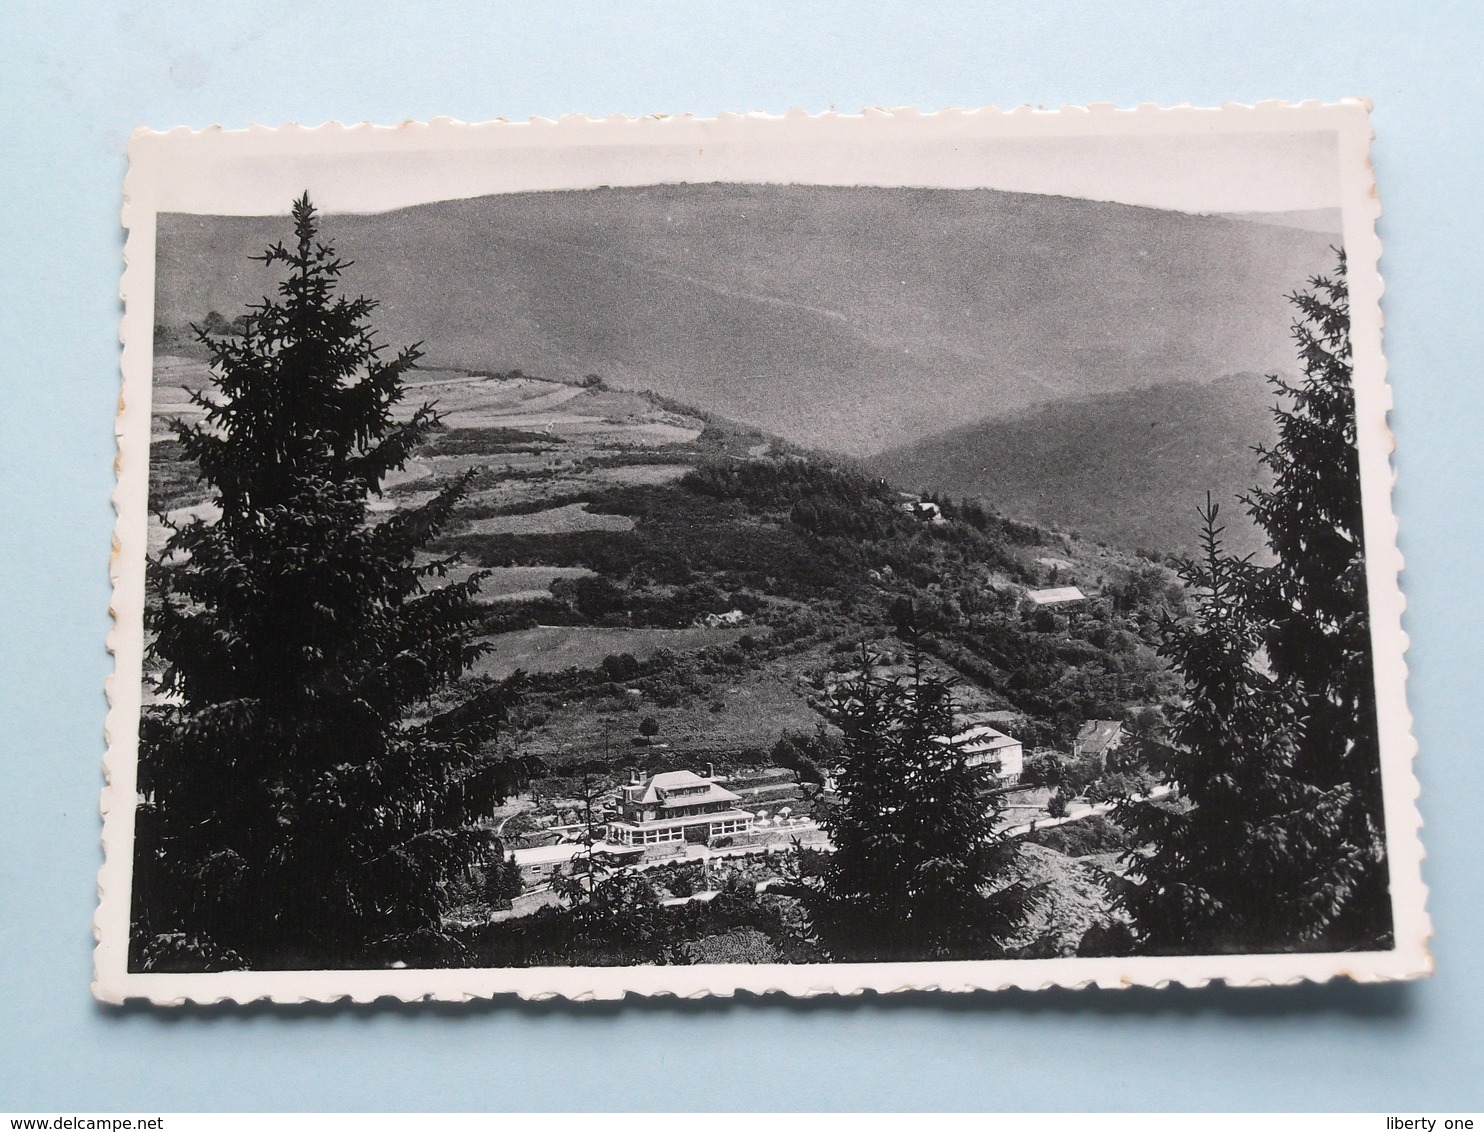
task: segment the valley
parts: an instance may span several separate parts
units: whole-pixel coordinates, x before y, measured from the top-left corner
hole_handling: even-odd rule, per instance
[[[1134,753],[1117,763],[1077,755],[1078,731],[1088,719],[1118,720],[1140,735],[1155,729],[1180,691],[1156,649],[1161,618],[1183,613],[1185,592],[1168,565],[1003,516],[988,500],[941,497],[930,505],[887,482],[763,432],[659,396],[515,375],[420,371],[400,412],[432,399],[445,420],[372,502],[372,521],[423,502],[452,478],[473,472],[465,499],[419,561],[457,560],[423,582],[428,588],[481,576],[476,638],[486,651],[432,710],[513,678],[520,692],[501,749],[539,767],[526,800],[498,824],[523,861],[563,851],[541,847],[580,835],[585,797],[599,821],[611,819],[621,785],[635,776],[695,771],[740,790],[757,822],[736,851],[787,850],[790,837],[818,838],[811,817],[840,747],[828,700],[867,661],[877,675],[908,675],[915,640],[928,673],[953,681],[955,712],[991,720],[1029,751],[1024,771],[1006,782],[1004,820],[1025,834],[1070,804],[1085,816],[1097,801],[1153,786]],[[1097,817],[1091,837],[1052,837],[1026,859],[1033,875],[1081,908],[1095,891],[1075,855],[1117,849],[1117,827]],[[215,520],[171,441],[154,444],[155,505],[175,522]],[[476,923],[486,914],[470,894],[455,916]],[[656,868],[674,860],[678,844],[647,849]],[[1081,597],[1061,604],[1036,604],[1047,588]],[[551,903],[533,872],[530,908]],[[173,377],[193,375],[187,358],[166,362]],[[178,402],[157,404],[160,436]],[[767,828],[782,805],[789,807],[786,829]],[[1070,952],[1078,940],[1062,929],[1055,947]]]

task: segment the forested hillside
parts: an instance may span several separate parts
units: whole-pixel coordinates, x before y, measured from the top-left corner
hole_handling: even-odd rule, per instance
[[[1265,551],[1261,536],[1234,500],[1268,478],[1253,448],[1272,443],[1276,433],[1271,407],[1275,400],[1261,375],[1241,374],[1209,382],[1175,383],[1061,402],[1033,411],[969,425],[872,458],[867,465],[895,482],[917,488],[992,499],[1003,511],[1118,546],[1188,554],[1196,550],[1199,527],[1197,508],[1208,493],[1225,504],[1229,546],[1238,552]]]
[[[469,495],[431,551],[462,557],[450,579],[485,569],[481,635],[491,650],[475,667],[475,680],[496,680],[520,668],[528,673],[529,694],[515,717],[522,750],[547,760],[556,775],[582,768],[616,773],[649,753],[632,749],[639,722],[653,715],[670,762],[761,760],[785,733],[809,732],[825,722],[816,708],[828,686],[859,661],[861,646],[888,657],[899,652],[909,622],[969,706],[1023,715],[1028,737],[1067,742],[1084,718],[1120,718],[1163,701],[1173,692],[1153,651],[1160,616],[1182,608],[1183,595],[1167,565],[1012,519],[992,500],[942,500],[941,521],[923,521],[893,483],[664,398],[511,377],[445,376],[431,387],[452,422],[431,436],[377,506],[393,510],[421,502],[437,482],[473,470]],[[154,445],[155,506],[181,522],[203,512],[176,444]],[[1035,607],[1025,592],[1043,585],[1081,585],[1088,599],[1056,610]],[[729,624],[706,625],[706,617],[730,615]]]
[[[815,449],[862,457],[967,424],[1063,399],[1292,366],[1285,293],[1329,261],[1332,235],[1243,219],[1197,215],[1085,200],[981,190],[705,184],[508,195],[435,203],[385,214],[326,217],[324,230],[355,268],[358,285],[381,300],[378,319],[388,340],[427,342],[426,365],[490,371],[515,369],[570,381],[596,371],[612,385],[656,391]],[[230,319],[263,294],[261,274],[243,265],[280,229],[282,219],[167,215],[159,219],[157,319],[167,344],[188,342],[182,328],[214,309]]]

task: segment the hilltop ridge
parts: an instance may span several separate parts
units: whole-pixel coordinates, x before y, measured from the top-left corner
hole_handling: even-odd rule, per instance
[[[611,385],[652,390],[825,452],[867,457],[970,423],[1071,398],[1292,366],[1286,293],[1329,265],[1333,235],[1244,218],[1195,215],[1102,202],[984,190],[705,184],[518,194],[439,202],[383,214],[327,216],[324,232],[356,266],[356,288],[379,299],[378,323],[389,341],[424,341],[430,365],[489,371],[517,368],[570,381],[595,372]],[[245,259],[278,234],[282,218],[160,216],[156,319],[169,335],[213,309],[233,316],[271,287],[271,277]]]

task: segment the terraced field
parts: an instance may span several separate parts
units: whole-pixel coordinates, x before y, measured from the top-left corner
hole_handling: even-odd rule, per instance
[[[537,567],[516,566],[488,568],[482,571],[485,575],[475,600],[481,604],[491,604],[532,601],[550,598],[552,584],[560,579],[572,579],[593,576],[593,572],[582,567]],[[429,588],[466,581],[477,569],[473,564],[462,563],[449,568],[444,577],[428,579]]]
[[[606,656],[626,653],[641,661],[651,657],[662,648],[677,652],[698,650],[712,645],[732,643],[749,630],[721,628],[716,629],[698,628],[668,629],[571,626],[543,626],[532,629],[505,633],[485,639],[496,647],[472,668],[473,674],[504,678],[519,669],[529,672],[559,672],[571,668],[586,670],[599,668]]]
[[[591,484],[658,485],[676,482],[693,465],[689,462],[633,463],[634,454],[688,448],[698,440],[705,424],[696,418],[664,408],[641,394],[550,382],[520,375],[482,375],[460,371],[418,370],[394,416],[404,419],[422,405],[431,402],[442,417],[441,439],[386,476],[370,507],[378,514],[427,502],[437,487],[473,470],[479,477],[465,501],[487,513],[468,528],[475,533],[558,533],[629,530],[633,524],[620,515],[589,515],[579,507],[559,506],[546,516],[488,517],[488,510],[560,497]],[[211,377],[206,360],[163,353],[156,358],[152,413],[154,482],[169,485],[159,501],[171,512],[200,505],[206,497],[171,442],[171,421],[198,421],[204,411],[191,401],[191,393],[209,389]],[[151,549],[163,545],[166,530],[156,522],[151,534]]]
[[[575,503],[527,514],[502,515],[470,521],[461,526],[461,532],[482,535],[515,534],[526,535],[563,534],[584,531],[626,531],[634,529],[635,521],[627,516],[589,513],[587,503]]]
[[[852,669],[866,639],[889,653],[897,607],[929,610],[938,623],[928,667],[939,666],[984,708],[1016,707],[1047,737],[1086,718],[1114,718],[1126,702],[1152,702],[1163,694],[1159,668],[1139,630],[1153,618],[1100,608],[1077,623],[1026,621],[1014,605],[1016,591],[1057,578],[1092,595],[1123,584],[1137,564],[1121,554],[968,510],[937,526],[911,522],[887,487],[747,427],[708,417],[652,394],[508,376],[420,371],[399,412],[433,401],[444,421],[370,501],[374,521],[427,501],[440,486],[468,474],[467,494],[422,558],[460,556],[432,587],[465,580],[484,563],[492,566],[477,595],[481,639],[491,647],[468,674],[471,679],[502,679],[520,669],[531,675],[516,710],[512,740],[557,775],[610,772],[641,749],[667,766],[759,766],[784,736],[817,736],[828,725],[818,708],[825,690]],[[153,448],[152,503],[177,520],[215,518],[178,442]],[[185,404],[179,385],[200,389],[208,371],[200,361],[161,358],[155,411],[158,433]],[[168,530],[156,522],[150,546],[158,554]]]

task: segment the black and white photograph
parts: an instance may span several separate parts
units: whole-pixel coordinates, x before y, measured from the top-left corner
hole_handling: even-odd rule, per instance
[[[1412,978],[1429,972],[1398,588],[1368,118],[1354,103],[1171,110],[791,116],[137,134],[131,146],[109,752],[95,993],[107,1000],[321,999],[891,990]]]

